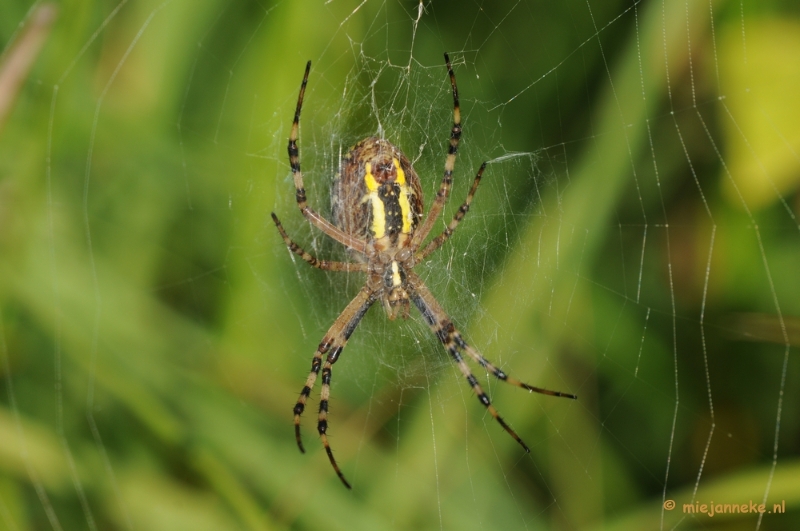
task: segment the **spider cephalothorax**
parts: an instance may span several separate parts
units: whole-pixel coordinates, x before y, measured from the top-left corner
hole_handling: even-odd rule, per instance
[[[481,402],[504,429],[529,453],[529,448],[499,415],[466,363],[464,354],[499,379],[532,392],[576,399],[574,395],[533,387],[509,376],[469,346],[413,268],[447,241],[468,211],[486,166],[481,165],[466,199],[444,231],[423,246],[449,195],[461,131],[461,123],[457,85],[449,59],[445,54],[454,103],[454,117],[443,179],[427,217],[423,218],[423,201],[419,179],[410,162],[400,149],[384,139],[369,137],[356,144],[344,158],[332,188],[332,224],[307,205],[297,143],[300,115],[311,62],[306,65],[288,145],[288,150],[298,206],[302,214],[316,227],[349,250],[356,262],[334,262],[316,259],[291,240],[273,212],[272,217],[288,248],[314,267],[325,270],[366,273],[366,284],[339,316],[323,338],[312,359],[311,370],[293,410],[296,440],[300,450],[304,452],[300,432],[300,418],[317,377],[322,371],[322,382],[317,429],[331,463],[344,485],[350,488],[334,457],[327,438],[327,422],[332,366],[338,359],[347,341],[369,308],[377,301],[381,301],[389,318],[408,317],[411,302],[415,306],[456,363]]]

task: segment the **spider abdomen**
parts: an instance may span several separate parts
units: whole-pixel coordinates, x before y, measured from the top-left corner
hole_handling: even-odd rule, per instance
[[[335,225],[350,235],[370,241],[380,241],[384,248],[399,246],[401,242],[411,241],[408,236],[412,235],[422,214],[423,206],[419,179],[410,162],[400,149],[387,141],[376,137],[369,137],[356,144],[343,159],[340,170],[332,185],[332,216]]]

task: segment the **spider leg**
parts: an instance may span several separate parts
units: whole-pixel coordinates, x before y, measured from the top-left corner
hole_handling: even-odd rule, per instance
[[[406,273],[411,290],[411,300],[419,310],[430,327],[452,357],[475,392],[479,400],[504,429],[529,453],[529,448],[500,416],[480,386],[461,355],[460,351],[464,351],[470,357],[495,375],[498,379],[533,392],[576,399],[575,395],[534,387],[510,377],[492,364],[465,342],[445,312],[418,276],[410,271]]]
[[[275,213],[271,213],[272,218],[280,234],[290,251],[299,256],[313,267],[323,270],[334,271],[342,271],[351,272],[356,271],[363,272],[367,272],[367,265],[360,263],[336,262],[334,261],[320,260],[306,251],[292,240],[287,234]]]
[[[411,300],[415,304],[434,333],[440,340],[457,365],[475,393],[478,399],[495,419],[523,448],[526,452],[530,453],[530,449],[510,426],[502,418],[492,404],[488,396],[483,390],[459,351],[461,347],[456,339],[460,334],[444,311],[418,276],[411,272],[406,272],[411,291]]]
[[[327,437],[327,416],[330,385],[331,367],[338,359],[349,338],[369,308],[376,300],[375,293],[365,286],[346,307],[335,321],[323,338],[314,355],[312,361],[311,369],[305,384],[293,409],[296,441],[301,452],[305,453],[300,432],[300,421],[305,405],[320,371],[323,365],[322,358],[327,355],[322,372],[322,386],[318,425],[318,431],[333,467],[339,477],[347,487],[351,488],[349,484],[345,479],[334,458]]]
[[[331,238],[348,247],[363,253],[366,253],[366,242],[347,234],[327,220],[307,205],[306,194],[300,164],[299,151],[297,145],[299,130],[299,121],[306,87],[312,61],[308,61],[299,94],[288,144],[288,153],[296,191],[296,201],[301,212],[308,221]]]
[[[414,234],[411,245],[412,249],[417,248],[430,232],[436,220],[440,214],[450,192],[452,181],[452,176],[459,143],[462,131],[460,109],[457,85],[448,54],[444,53],[444,56],[448,70],[452,91],[454,106],[453,116],[454,120],[451,130],[450,140],[447,158],[446,158],[444,175],[435,199],[431,206],[430,210],[422,225]]]
[[[418,262],[422,261],[433,252],[443,245],[450,237],[468,212],[475,193],[479,185],[487,163],[485,161],[481,166],[477,173],[470,190],[464,202],[459,208],[453,219],[444,231],[428,243],[421,253],[418,253],[416,260]]]
[[[525,389],[531,392],[553,396],[573,399],[577,399],[576,395],[563,392],[550,390],[529,385],[521,381],[509,376],[503,371],[498,368],[485,358],[478,352],[464,341],[459,332],[455,329],[454,338],[457,345],[463,350],[476,362],[500,380],[512,385]]]
[[[331,448],[327,438],[327,426],[328,404],[330,393],[330,384],[332,372],[331,365],[330,356],[326,361],[322,370],[322,387],[320,399],[318,422],[318,432],[330,461],[336,473],[342,482],[348,489],[352,488],[348,481],[346,480],[335,459]]]

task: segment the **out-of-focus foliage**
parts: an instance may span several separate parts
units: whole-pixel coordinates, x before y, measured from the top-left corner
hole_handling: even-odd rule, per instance
[[[785,502],[787,514],[764,514],[761,529],[788,529],[800,526],[800,372],[796,358],[800,334],[800,198],[800,19],[792,2],[604,2],[386,3],[305,0],[280,3],[130,0],[117,3],[64,1],[0,132],[0,529],[590,529],[755,528],[756,515],[683,515],[683,503]],[[459,204],[481,159],[492,160],[472,210],[447,248],[419,270],[471,343],[510,374],[536,385],[578,393],[577,402],[532,395],[492,382],[487,386],[500,411],[533,449],[527,456],[485,412],[420,319],[390,324],[377,306],[369,313],[335,368],[329,432],[336,456],[354,488],[343,489],[316,439],[316,389],[303,420],[307,454],[297,452],[290,416],[316,345],[362,279],[318,272],[289,257],[268,216],[276,210],[298,242],[325,256],[344,256],[304,225],[295,207],[285,148],[304,63],[314,60],[299,141],[312,203],[327,214],[325,190],[341,151],[365,135],[383,131],[419,164],[429,206],[443,166],[451,109],[442,51],[452,52],[466,125],[451,202]],[[1,77],[40,3],[20,0],[0,3]],[[677,509],[662,511],[664,500],[676,500]]]

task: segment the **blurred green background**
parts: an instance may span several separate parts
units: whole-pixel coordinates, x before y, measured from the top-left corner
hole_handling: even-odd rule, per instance
[[[282,3],[202,0],[44,3],[17,0],[0,3],[0,473],[0,529],[215,529],[796,529],[800,524],[800,320],[800,97],[800,10],[794,1],[504,1],[487,4],[300,0]],[[317,343],[364,279],[314,270],[288,254],[268,216],[275,210],[295,240],[323,257],[346,258],[341,250],[309,228],[297,211],[285,149],[304,63],[313,60],[301,127],[300,150],[311,204],[327,215],[328,186],[343,152],[366,135],[383,134],[414,160],[429,205],[442,171],[452,111],[442,52],[450,51],[461,92],[464,132],[451,202],[459,205],[481,160],[491,161],[471,212],[447,247],[417,269],[472,344],[510,374],[536,385],[578,394],[577,402],[529,394],[490,380],[487,387],[499,410],[533,450],[528,456],[486,413],[417,314],[407,322],[389,322],[379,307],[370,310],[334,369],[330,423],[330,441],[353,490],[342,488],[315,433],[318,386],[304,418],[305,456],[295,447],[291,413]],[[745,503],[785,503],[787,514],[686,515],[684,503]]]

